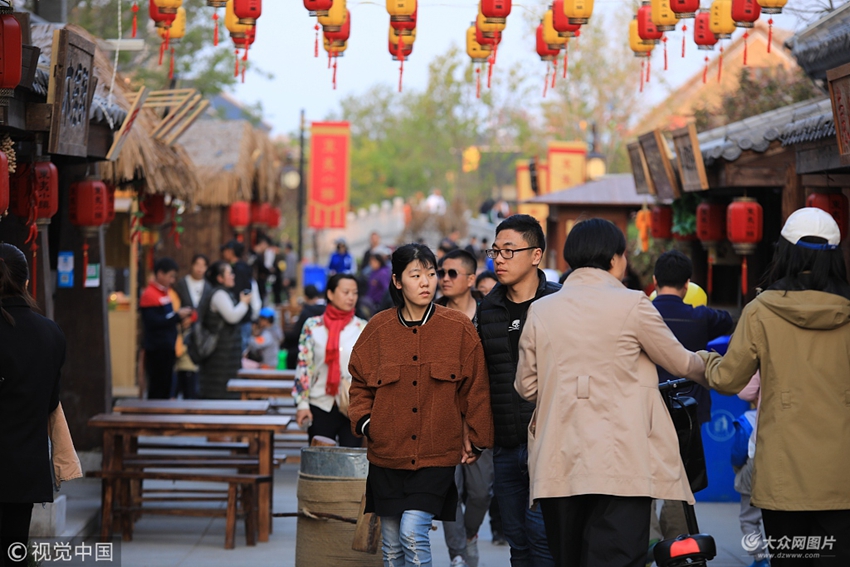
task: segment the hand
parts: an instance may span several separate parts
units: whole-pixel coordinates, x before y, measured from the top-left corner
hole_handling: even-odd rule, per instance
[[[194,308],[190,307],[183,307],[178,310],[178,316],[182,319],[189,317],[192,313]]]
[[[296,413],[296,423],[300,428],[302,424],[305,420],[313,420],[312,412],[308,409],[299,409]]]
[[[242,303],[246,304],[250,304],[251,298],[251,294],[252,293],[244,291],[240,293],[239,300]]]
[[[462,464],[470,465],[478,459],[478,455],[474,451],[469,436],[469,427],[465,419],[463,422],[463,431],[462,435],[463,445]]]

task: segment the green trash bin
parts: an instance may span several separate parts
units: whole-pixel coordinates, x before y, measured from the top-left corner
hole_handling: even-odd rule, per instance
[[[287,361],[288,351],[282,348],[279,352],[277,368],[279,370],[283,370],[287,369]]]

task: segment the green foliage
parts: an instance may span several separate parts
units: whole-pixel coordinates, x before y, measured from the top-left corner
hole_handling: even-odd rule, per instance
[[[671,205],[673,210],[673,221],[672,232],[682,236],[693,235],[696,231],[696,209],[700,200],[698,193],[684,193],[681,197],[673,201]]]

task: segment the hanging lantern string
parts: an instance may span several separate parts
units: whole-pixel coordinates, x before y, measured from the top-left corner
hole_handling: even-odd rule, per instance
[[[685,58],[686,48],[686,35],[687,29],[688,29],[686,24],[683,24],[682,30],[683,34],[682,39],[682,58]]]
[[[319,53],[319,31],[320,27],[317,23],[314,27],[315,32],[314,53],[314,57],[318,59]]]
[[[487,89],[491,88],[492,73],[494,62],[494,56],[492,52],[488,58],[487,82]]]
[[[137,14],[139,9],[137,2],[133,2],[132,8],[131,9],[133,14],[132,21],[132,38],[136,38],[137,34]],[[119,17],[119,27],[120,25],[120,15]],[[119,36],[120,38],[120,31]],[[120,5],[119,8],[120,11]]]
[[[741,276],[742,292],[744,297],[746,297],[748,289],[748,268],[747,257],[743,255],[742,263]]]
[[[647,85],[650,81],[651,77],[651,56],[646,58],[646,81]]]
[[[237,46],[234,51],[235,55],[235,63],[234,78],[238,77],[239,75],[239,62],[240,58],[239,49]]]
[[[218,46],[219,40],[219,24],[218,26],[219,16],[216,8],[213,15],[214,25],[214,29],[213,40],[214,46]]]
[[[719,83],[721,80],[722,73],[723,57],[723,48],[724,47],[720,46],[720,54],[718,60],[718,65],[717,82]]]
[[[709,57],[705,56],[704,62],[705,62],[704,66],[703,75],[703,84],[707,84],[707,77],[708,69]]]
[[[87,240],[84,235],[84,242],[82,246],[83,257],[82,272],[83,285],[85,288],[85,283],[87,275],[87,271],[89,260],[88,254],[89,246]]]
[[[662,38],[663,48],[664,72],[668,70],[668,64],[667,43],[667,39],[666,35]]]
[[[242,59],[243,63],[248,61],[248,54],[250,46],[250,40],[249,42],[247,37],[244,52]]]
[[[401,93],[403,88],[403,83],[404,57],[404,49],[403,44],[402,37],[399,33],[398,38],[397,51],[400,62],[399,82],[398,87],[398,92]]]
[[[769,17],[768,23],[769,29],[768,36],[767,49],[767,53],[771,53],[772,37],[772,31],[773,19]]]
[[[567,42],[566,46],[565,44],[564,55],[563,74],[563,78],[566,79],[567,78],[568,64],[568,50],[569,42]]]
[[[553,89],[555,88],[558,69],[558,57],[557,54],[553,60],[553,69],[551,87]]]
[[[332,78],[333,90],[336,90],[337,86],[337,71],[338,57],[334,57],[333,66],[333,73]]]
[[[747,66],[748,46],[748,42],[749,34],[746,30],[743,35],[744,43],[743,64],[745,66]]]

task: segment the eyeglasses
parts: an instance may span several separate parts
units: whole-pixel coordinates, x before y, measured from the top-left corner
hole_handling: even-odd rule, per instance
[[[445,269],[438,269],[436,272],[438,279],[443,279],[445,275],[448,275],[450,279],[454,280],[460,275],[465,275],[467,276],[471,274],[461,273],[454,269],[443,270]]]
[[[488,249],[484,251],[487,257],[491,259],[495,259],[500,255],[505,259],[509,259],[513,258],[514,254],[518,252],[529,250],[534,250],[540,247],[525,247],[527,248],[513,249]]]

